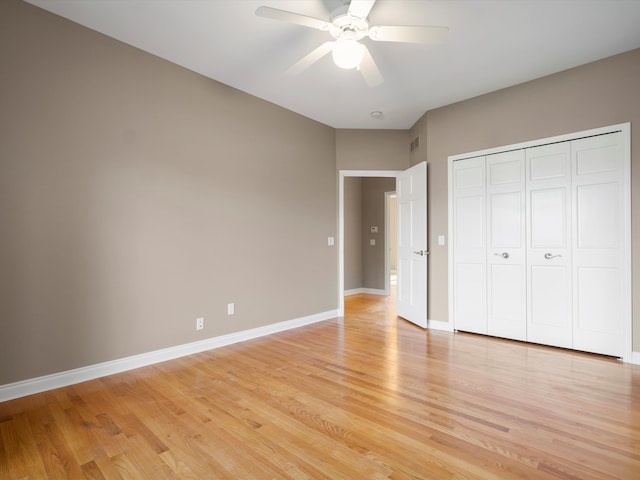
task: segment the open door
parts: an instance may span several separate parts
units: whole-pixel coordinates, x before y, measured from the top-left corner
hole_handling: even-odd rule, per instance
[[[397,272],[396,303],[397,314],[409,321],[423,328],[427,328],[427,258],[428,254],[427,247],[427,166],[425,161],[397,175],[396,185],[398,214],[397,219],[397,249],[398,253]]]

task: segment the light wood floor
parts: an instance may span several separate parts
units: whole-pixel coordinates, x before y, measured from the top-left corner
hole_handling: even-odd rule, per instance
[[[345,317],[184,358],[0,404],[0,479],[86,478],[163,479],[167,478],[294,479],[511,479],[640,479],[640,367],[601,357],[471,335],[422,330],[394,316],[392,298],[364,295],[348,296]]]

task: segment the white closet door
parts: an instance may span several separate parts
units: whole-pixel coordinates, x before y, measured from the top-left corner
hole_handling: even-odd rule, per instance
[[[576,140],[572,142],[573,201],[573,313],[574,349],[622,357],[624,351],[622,325],[623,290],[622,277],[624,234],[623,212],[625,203],[624,190],[624,177],[621,134],[617,133]]]
[[[571,193],[570,142],[565,142],[532,148],[526,150],[526,166],[527,224],[529,228],[527,235],[527,341],[568,348],[572,348],[571,225]]]
[[[486,299],[486,224],[485,201],[486,195],[485,172],[485,156],[455,162],[453,166],[453,176],[454,196],[453,200],[454,236],[453,242],[454,258],[453,286],[454,290],[453,318],[455,330],[459,330],[487,334]]]
[[[526,288],[525,183],[525,154],[523,149],[514,151],[487,156],[486,165],[487,190],[487,323],[489,335],[519,340],[526,340]]]

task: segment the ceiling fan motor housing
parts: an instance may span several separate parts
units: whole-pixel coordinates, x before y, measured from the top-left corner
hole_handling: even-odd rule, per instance
[[[333,12],[331,18],[331,24],[329,27],[330,34],[337,40],[345,36],[347,36],[356,40],[360,40],[369,34],[369,25],[366,18],[358,18],[348,13],[348,5],[347,5],[338,9]]]

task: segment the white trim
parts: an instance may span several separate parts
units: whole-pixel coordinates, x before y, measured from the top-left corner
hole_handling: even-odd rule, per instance
[[[365,293],[363,288],[357,288],[355,289],[345,290],[344,292],[344,296],[348,296]]]
[[[397,177],[400,171],[384,170],[339,170],[339,181],[338,189],[339,193],[338,212],[338,287],[338,311],[340,316],[344,316],[344,177]]]
[[[352,289],[344,291],[344,296],[349,296],[359,294],[365,294],[380,295],[385,296],[390,294],[386,291],[381,289],[358,288],[357,288],[356,289]]]
[[[384,213],[385,221],[384,266],[385,290],[385,295],[390,295],[390,277],[391,273],[390,264],[391,259],[390,252],[391,233],[389,228],[390,224],[390,211],[389,204],[391,199],[396,197],[396,190],[388,192],[385,192],[385,215]]]
[[[447,224],[448,222],[448,255],[447,253],[448,263],[448,318],[453,332],[455,331],[454,318],[454,298],[453,294],[454,290],[454,277],[453,273],[454,269],[454,258],[453,253],[455,245],[454,244],[455,238],[453,234],[453,220],[454,216],[453,209],[453,156],[448,156],[448,202],[447,200],[448,211]]]
[[[243,331],[167,348],[62,372],[17,382],[0,386],[0,403],[9,400],[106,376],[186,356],[248,340],[315,323],[335,318],[339,315],[337,309]]]
[[[586,137],[605,134],[620,131],[630,133],[630,123],[623,123],[614,125],[550,137],[523,142],[519,143],[491,148],[483,150],[453,155],[448,157],[450,163],[453,161],[505,152],[507,151],[523,149],[549,144],[575,140]]]
[[[635,363],[633,359],[633,324],[632,301],[633,296],[632,287],[632,234],[631,227],[632,223],[631,206],[631,123],[626,123],[618,125],[622,131],[623,139],[624,185],[624,194],[625,212],[623,212],[624,232],[623,259],[623,298],[629,299],[622,304],[623,331],[623,361]]]
[[[390,293],[382,289],[377,289],[363,288],[361,293],[376,295],[380,295],[384,296],[389,294]]]
[[[640,352],[632,352],[631,356],[630,357],[630,362],[631,364],[640,365]]]
[[[438,320],[431,320],[431,319],[427,321],[427,327],[428,329],[445,331],[449,332],[453,332],[453,328],[451,323],[449,322]]]
[[[620,131],[623,136],[623,159],[625,171],[625,211],[623,215],[625,224],[623,285],[624,295],[628,300],[622,305],[623,329],[624,343],[622,360],[626,362],[637,363],[637,352],[632,351],[633,343],[632,328],[633,324],[631,298],[632,273],[631,240],[631,202],[630,198],[631,190],[630,182],[631,154],[631,124],[627,122],[609,126],[514,144],[461,154],[453,155],[448,157],[448,233],[450,242],[454,242],[453,228],[453,161],[532,147],[553,143],[575,140],[586,137],[605,134]],[[454,330],[453,275],[453,254],[454,246],[450,243],[448,254],[448,315]]]

